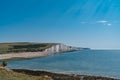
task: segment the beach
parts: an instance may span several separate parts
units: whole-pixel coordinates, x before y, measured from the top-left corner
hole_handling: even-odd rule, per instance
[[[47,56],[55,53],[49,51],[47,52],[28,52],[14,53],[10,53],[4,54],[0,54],[0,60],[8,59],[19,58],[31,58],[42,57]]]

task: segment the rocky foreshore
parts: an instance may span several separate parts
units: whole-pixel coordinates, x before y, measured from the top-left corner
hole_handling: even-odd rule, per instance
[[[54,80],[120,80],[120,79],[109,78],[107,77],[96,76],[82,75],[68,74],[55,73],[44,71],[38,71],[32,70],[18,69],[14,69],[12,70],[19,73],[23,73],[28,75],[37,76],[43,76],[50,77]]]

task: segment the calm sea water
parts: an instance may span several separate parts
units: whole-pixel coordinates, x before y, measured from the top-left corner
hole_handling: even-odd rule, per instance
[[[72,73],[77,74],[81,74],[98,75],[102,76],[111,77],[120,78],[120,51],[118,50],[84,50],[82,51],[70,52],[62,54],[58,54],[52,55],[46,57],[33,59],[27,60],[15,61],[9,62],[9,63],[7,67],[17,69],[15,68],[20,69],[30,69],[41,70],[45,70],[53,72],[67,73],[74,74]]]

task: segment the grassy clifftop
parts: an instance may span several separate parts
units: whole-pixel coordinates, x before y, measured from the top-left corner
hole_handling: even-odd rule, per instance
[[[17,53],[22,52],[35,52],[42,51],[54,45],[56,45],[56,43],[40,43],[26,42],[18,42],[14,43],[0,43],[0,54],[10,53],[13,52]]]
[[[15,72],[11,70],[3,68],[0,68],[0,80],[54,80],[50,77],[45,75],[41,76],[34,76],[21,73]]]
[[[13,69],[15,70],[11,70],[4,68],[0,68],[0,80],[120,80],[118,79],[109,78],[105,77],[95,76],[79,75],[73,75],[73,74],[71,75],[67,74],[69,75],[66,74],[54,73],[42,71],[38,71],[26,70],[18,70],[20,69],[17,70]]]
[[[48,80],[118,80],[120,79],[115,79],[106,77],[96,76],[83,75],[69,74],[55,73],[44,71],[34,71],[30,70],[18,69],[13,69],[14,72],[21,73],[28,75],[39,77],[37,76],[47,76],[49,78],[53,78]],[[34,78],[34,80],[35,80],[35,79]],[[44,79],[43,78],[43,80],[44,80]]]

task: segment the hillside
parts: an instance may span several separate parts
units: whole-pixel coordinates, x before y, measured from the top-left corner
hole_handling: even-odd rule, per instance
[[[39,71],[25,70],[21,70],[17,69],[19,70],[16,69],[12,70],[4,68],[0,68],[0,80],[119,80],[117,79],[109,78],[105,77],[95,76],[79,75],[75,75],[63,74],[54,73],[43,71]]]
[[[41,76],[34,76],[21,73],[15,72],[11,70],[3,68],[0,68],[0,80],[54,80],[52,78],[45,75]]]
[[[42,51],[53,46],[54,45],[58,44],[56,43],[40,43],[26,42],[17,42],[15,43],[0,43],[0,54],[10,53],[14,52],[12,53],[16,52],[14,53],[25,52],[35,52]]]
[[[30,58],[41,57],[46,56],[57,53],[60,53],[72,51],[80,50],[83,48],[69,46],[61,43],[37,43],[33,42],[35,43],[31,42],[16,42],[14,43],[0,43],[0,60],[7,59],[18,58],[16,59],[21,58],[19,59],[24,58]]]

